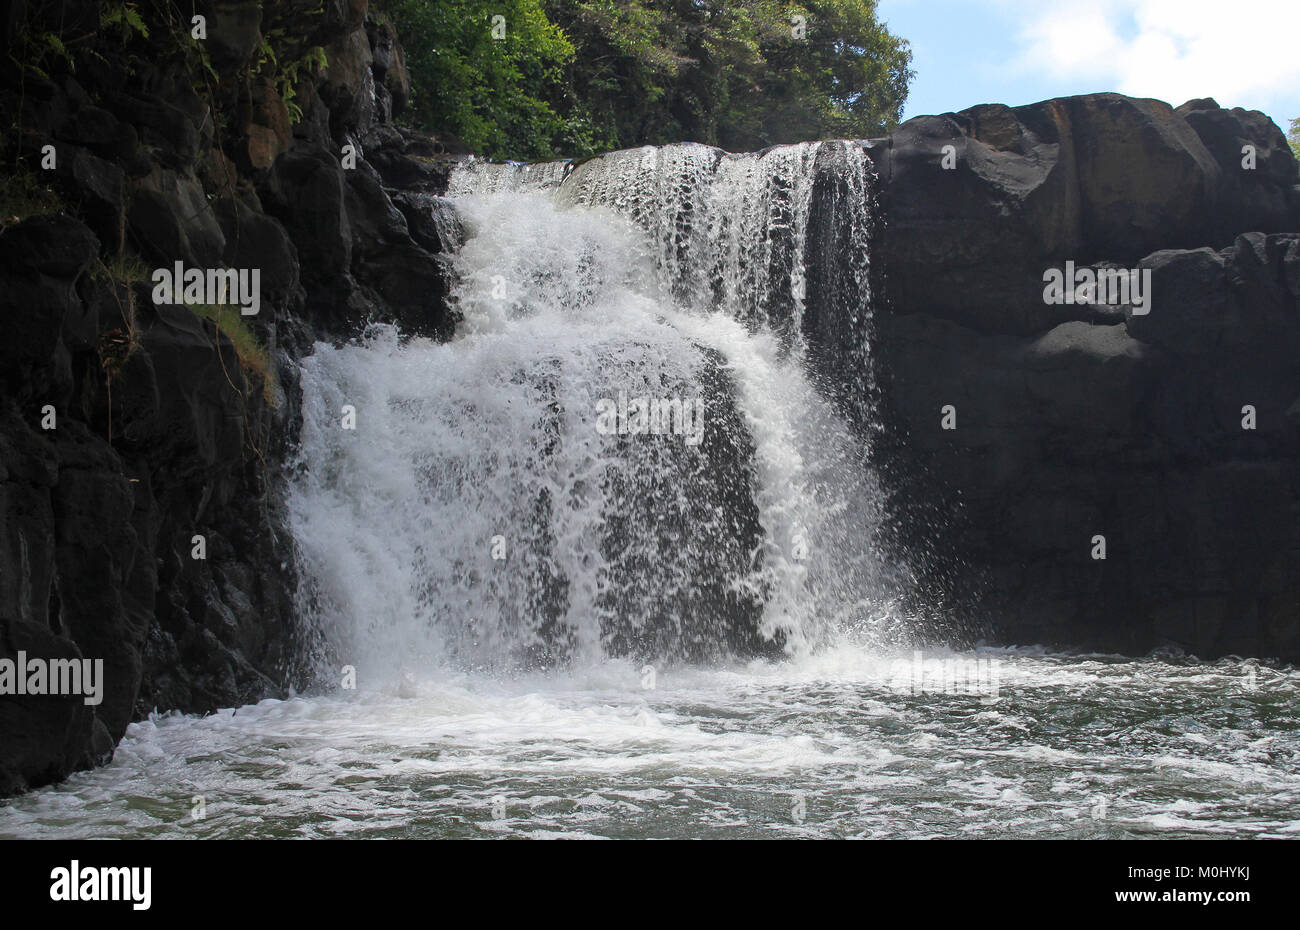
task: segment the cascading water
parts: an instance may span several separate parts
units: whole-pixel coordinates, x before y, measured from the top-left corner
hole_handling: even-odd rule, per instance
[[[132,725],[110,765],[0,806],[0,837],[599,836],[608,837],[1295,836],[1300,829],[1300,672],[1241,662],[1046,655],[1034,648],[912,654],[893,647],[910,632],[891,605],[905,573],[874,544],[881,503],[862,447],[872,439],[869,370],[871,197],[865,150],[855,143],[820,143],[737,157],[691,145],[615,153],[580,165],[463,165],[434,216],[444,240],[453,244],[458,335],[441,345],[378,328],[354,345],[320,345],[302,365],[303,429],[290,503],[301,556],[303,614],[316,625],[321,686],[309,695],[196,717],[165,714]],[[678,400],[665,429],[618,432],[639,422],[632,399]],[[337,687],[343,665],[353,666],[356,688]],[[207,817],[192,818],[194,797],[206,798]]]
[[[836,207],[853,250],[847,258],[862,325],[869,308],[869,161],[858,144],[813,142],[740,157],[693,144],[613,153],[577,166],[468,164],[454,174],[450,192],[465,238],[453,261],[458,337],[442,346],[377,328],[362,344],[319,348],[304,364],[303,468],[292,493],[292,512],[307,583],[305,605],[332,654],[378,675],[446,662],[472,667],[514,666],[626,656],[638,660],[711,660],[725,655],[808,651],[848,628],[896,637],[903,632],[888,621],[887,564],[873,542],[880,501],[858,442],[831,401],[813,387],[804,328],[813,194],[829,145],[836,148],[835,171],[852,202]],[[355,429],[342,429],[345,406],[355,410]]]

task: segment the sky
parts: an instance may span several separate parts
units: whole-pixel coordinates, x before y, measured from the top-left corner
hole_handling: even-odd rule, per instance
[[[915,73],[903,117],[960,110],[981,103],[1026,104],[1054,97],[1102,91],[1162,99],[1175,106],[1196,97],[1212,97],[1222,106],[1262,110],[1286,132],[1292,118],[1300,117],[1300,0],[948,0],[879,0],[878,15],[894,34],[911,42]]]

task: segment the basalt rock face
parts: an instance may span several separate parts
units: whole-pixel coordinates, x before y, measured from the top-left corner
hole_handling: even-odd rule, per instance
[[[891,233],[882,246],[893,303],[904,312],[942,317],[979,331],[1031,333],[1072,317],[1070,309],[1043,307],[1042,269],[1068,259],[1083,263],[1110,261],[1129,267],[1159,248],[1227,247],[1240,232],[1295,232],[1300,209],[1296,164],[1280,130],[1262,114],[1220,109],[1211,101],[1194,101],[1176,110],[1163,102],[1101,94],[1053,100],[1014,109],[999,105],[980,106],[960,113],[910,119],[873,153],[884,185]],[[1243,146],[1255,147],[1255,168],[1243,168]]]
[[[1300,659],[1300,216],[1296,164],[1279,129],[1261,114],[1194,101],[1176,109],[1155,101],[1096,94],[1013,109],[993,105],[908,122],[876,150],[886,227],[880,242],[890,300],[875,314],[875,361],[885,423],[878,453],[893,493],[897,531],[916,555],[924,587],[944,591],[980,615],[993,640],[1138,652],[1165,646],[1209,657],[1231,654]],[[1045,303],[1044,272],[1067,263],[1151,271],[1148,307]],[[1094,558],[1097,536],[1105,539],[1105,559]]]
[[[362,0],[328,3],[313,17],[291,2],[198,3],[193,12],[206,16],[205,64],[171,4],[136,3],[150,37],[123,26],[101,28],[95,55],[25,74],[7,61],[0,107],[20,132],[5,138],[5,160],[52,182],[66,210],[17,222],[0,216],[0,310],[7,332],[0,344],[0,657],[103,659],[103,703],[88,707],[80,696],[0,696],[0,796],[43,784],[108,758],[128,724],[155,709],[201,712],[284,694],[295,681],[294,552],[279,503],[279,474],[298,422],[294,358],[318,339],[346,338],[371,321],[397,321],[407,331],[445,337],[452,327],[445,308],[446,278],[436,239],[413,235],[394,199],[398,182],[415,197],[442,193],[448,176],[440,145],[390,125],[410,93],[402,53],[391,27]],[[261,306],[246,322],[261,351],[241,354],[223,331],[182,304],[154,306],[150,273],[179,261],[189,268],[259,269]],[[19,3],[1,23],[9,49],[46,32],[95,33],[103,11],[95,2]],[[281,65],[302,58],[296,81],[265,67],[263,41],[292,43],[277,49]],[[324,67],[308,52],[324,49]]]

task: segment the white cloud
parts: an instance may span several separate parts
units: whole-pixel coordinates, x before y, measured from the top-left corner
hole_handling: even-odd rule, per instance
[[[1300,56],[1296,50],[1300,35],[1300,0],[1241,0],[1227,5],[1220,0],[1073,0],[1068,7],[1036,0],[992,0],[1011,21],[1021,24],[1017,37],[1019,53],[1013,63],[1015,70],[1063,81],[1087,81],[1134,96],[1155,97],[1177,105],[1190,98],[1212,96],[1222,105],[1289,110],[1300,116]]]

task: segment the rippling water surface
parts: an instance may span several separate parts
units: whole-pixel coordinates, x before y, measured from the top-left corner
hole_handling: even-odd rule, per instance
[[[401,684],[384,690],[262,703],[201,718],[169,715],[132,725],[112,764],[0,806],[0,836],[85,837],[864,837],[1294,837],[1300,834],[1300,673],[1248,664],[1058,656],[1016,652],[880,657],[846,645],[803,660],[720,669],[666,669],[649,678],[632,665],[605,663],[569,674],[499,680],[471,677]],[[957,685],[942,693],[943,671],[956,668]]]
[[[1300,833],[1300,673],[1236,661],[1060,656],[1029,650],[923,655],[893,649],[942,637],[940,629],[915,630],[902,610],[909,566],[876,543],[884,503],[861,442],[809,369],[803,326],[809,301],[841,321],[854,369],[868,374],[872,190],[863,146],[814,142],[738,157],[691,145],[615,153],[577,166],[461,166],[439,215],[465,235],[453,258],[458,336],[446,345],[405,339],[382,327],[351,346],[322,345],[302,363],[303,429],[289,502],[304,588],[301,605],[324,682],[351,665],[361,689],[227,710],[202,718],[166,715],[131,726],[111,765],[0,805],[0,836],[191,837],[1289,837]],[[672,435],[607,436],[594,412],[619,393],[704,401],[725,458],[699,461]],[[666,661],[751,653],[728,646],[747,623],[796,657],[713,669]],[[565,660],[567,672],[497,675],[434,671],[443,668],[531,668],[537,655]],[[832,282],[805,260],[819,229],[839,245]],[[654,670],[609,656],[663,655]],[[859,392],[861,422],[873,422],[866,381]],[[347,404],[357,411],[356,430],[338,427]],[[714,481],[721,461],[737,478],[732,486]]]

